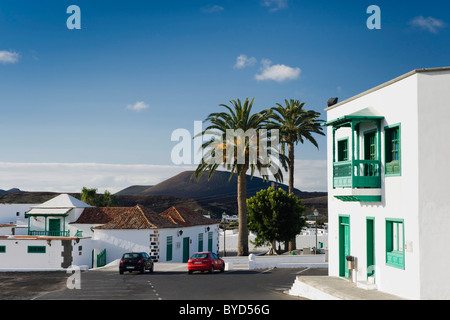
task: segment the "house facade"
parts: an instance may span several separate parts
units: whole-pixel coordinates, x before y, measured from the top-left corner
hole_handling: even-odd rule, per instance
[[[66,194],[62,194],[40,205],[33,205],[26,213],[27,231],[25,235],[18,235],[11,232],[11,228],[2,228],[3,232],[0,236],[0,270],[58,270],[65,269],[72,265],[85,266],[89,268],[101,266],[121,258],[123,253],[133,251],[148,252],[156,262],[187,262],[190,255],[197,251],[207,251],[218,252],[218,222],[204,217],[202,215],[185,208],[172,207],[163,212],[158,213],[139,205],[134,207],[100,208],[90,206]]]
[[[329,275],[349,278],[361,285],[411,299],[450,299],[450,281],[442,273],[450,263],[450,255],[446,254],[447,246],[450,242],[450,203],[447,182],[450,178],[450,169],[447,163],[450,156],[450,144],[447,140],[448,121],[450,121],[450,68],[437,68],[415,70],[347,100],[327,107],[327,130],[329,237]],[[355,261],[354,269],[348,269],[347,256],[353,256]]]

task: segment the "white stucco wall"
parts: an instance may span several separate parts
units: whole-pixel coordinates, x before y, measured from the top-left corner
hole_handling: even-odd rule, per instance
[[[13,239],[0,239],[0,246],[5,246],[5,252],[0,254],[0,271],[8,271],[12,270],[17,271],[54,270],[65,270],[61,266],[63,259],[61,254],[64,250],[61,239],[52,239],[50,244],[45,240],[38,240],[34,239],[30,240],[11,238]],[[70,240],[72,245],[72,265],[76,265],[80,266],[85,265],[91,267],[92,253],[92,242],[88,239],[81,239],[77,242],[76,240]],[[28,246],[41,246],[45,247],[45,253],[28,253]]]
[[[150,251],[157,246],[159,250],[158,254],[159,256],[158,262],[167,262],[167,237],[171,235],[173,240],[172,249],[172,260],[169,262],[182,262],[183,258],[183,238],[189,237],[189,256],[198,251],[198,237],[199,233],[203,233],[203,247],[206,252],[208,248],[208,231],[213,232],[213,251],[218,252],[218,225],[210,225],[208,226],[199,226],[184,228],[172,228],[155,230],[151,229],[135,230],[113,230],[95,229],[94,239],[98,240],[97,247],[105,248],[107,251],[107,263],[111,262],[122,257],[123,253],[134,251],[151,253],[150,255],[155,254]],[[180,230],[183,231],[182,235],[178,235]],[[209,226],[209,231],[206,230]]]
[[[418,123],[419,127],[418,139],[419,143],[419,200],[420,252],[421,299],[450,299],[450,278],[446,276],[446,271],[450,263],[450,256],[447,252],[447,247],[450,242],[450,195],[449,191],[450,171],[449,163],[450,155],[449,131],[450,123],[450,72],[444,72],[419,74],[419,119]]]

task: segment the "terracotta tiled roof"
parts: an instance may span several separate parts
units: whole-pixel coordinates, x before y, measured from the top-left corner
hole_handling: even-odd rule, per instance
[[[218,221],[207,218],[202,215],[191,210],[183,207],[172,207],[159,214],[163,217],[167,219],[173,223],[174,227],[188,227],[198,225],[206,225],[217,224]]]
[[[86,224],[104,224],[109,222],[124,209],[130,209],[132,208],[112,207],[89,207],[85,208],[79,218],[73,223]]]
[[[217,221],[206,218],[202,215],[185,208],[178,208],[172,207],[161,213],[157,213],[150,209],[140,205],[133,207],[113,207],[85,208],[83,212],[75,223],[90,224],[103,224],[95,229],[144,229],[173,228],[186,227],[198,225],[209,225],[219,223]]]

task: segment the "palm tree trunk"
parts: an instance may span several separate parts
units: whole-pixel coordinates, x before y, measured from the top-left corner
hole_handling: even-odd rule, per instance
[[[289,155],[288,153],[289,165],[289,192],[290,194],[294,194],[294,144],[295,143],[292,142],[288,143],[288,149]],[[288,250],[291,251],[296,250],[296,236],[294,236],[294,238],[289,241],[289,245]]]
[[[248,232],[247,221],[246,188],[247,183],[246,178],[246,170],[242,170],[238,177],[237,194],[238,210],[239,224],[239,228],[238,253],[237,251],[238,256],[248,256],[249,252],[248,245]]]

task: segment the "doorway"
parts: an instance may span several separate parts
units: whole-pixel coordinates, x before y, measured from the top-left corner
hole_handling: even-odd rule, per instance
[[[349,278],[350,274],[347,265],[346,256],[350,255],[350,216],[339,216],[339,276]]]

